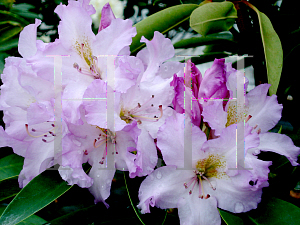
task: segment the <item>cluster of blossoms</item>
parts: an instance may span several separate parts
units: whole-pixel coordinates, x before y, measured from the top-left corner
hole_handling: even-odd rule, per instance
[[[71,185],[76,184],[83,188],[88,188],[95,198],[95,203],[102,202],[107,205],[105,201],[110,195],[111,183],[116,170],[129,171],[130,178],[146,176],[140,187],[139,196],[140,202],[138,206],[142,213],[150,212],[149,205],[161,208],[178,208],[181,224],[221,224],[221,219],[217,207],[236,213],[245,212],[255,208],[260,201],[263,187],[268,186],[268,174],[271,163],[260,160],[257,156],[261,151],[272,151],[287,157],[294,166],[298,165],[297,160],[300,151],[286,135],[267,132],[277,124],[281,116],[282,106],[278,103],[275,96],[267,96],[270,84],[261,84],[243,96],[246,102],[237,105],[235,94],[239,85],[247,87],[248,82],[243,73],[234,69],[223,59],[216,59],[212,67],[206,71],[203,77],[195,65],[189,61],[187,65],[177,62],[167,61],[175,55],[171,41],[158,32],[154,32],[153,40],[141,39],[147,46],[135,56],[130,56],[129,46],[136,33],[131,21],[115,18],[108,3],[104,6],[98,32],[95,36],[91,29],[91,16],[96,10],[89,4],[89,0],[69,1],[68,5],[58,5],[55,11],[61,19],[58,29],[60,38],[51,43],[44,43],[36,39],[37,28],[42,21],[36,20],[35,24],[28,25],[20,34],[19,45],[19,52],[22,58],[10,57],[6,59],[5,68],[1,77],[3,83],[1,87],[0,108],[4,113],[5,130],[0,126],[0,146],[11,146],[15,153],[24,157],[24,165],[19,177],[19,184],[21,188],[40,173],[58,163],[60,176]],[[52,58],[61,56],[61,77],[54,76],[55,60]],[[237,160],[236,154],[240,139],[242,143],[242,160]],[[159,150],[166,166],[157,168]],[[87,175],[82,167],[84,163],[90,164],[91,168]],[[190,165],[186,163],[187,153],[191,155]],[[62,109],[57,119],[57,106]],[[112,66],[114,78],[110,77]],[[238,128],[243,131],[237,135]],[[61,148],[56,151],[56,145]]]

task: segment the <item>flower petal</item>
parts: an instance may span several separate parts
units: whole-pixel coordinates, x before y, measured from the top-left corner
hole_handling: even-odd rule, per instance
[[[221,224],[221,218],[219,212],[217,208],[217,202],[215,198],[211,197],[207,199],[203,199],[199,198],[197,192],[194,192],[190,195],[186,195],[186,197],[180,199],[179,203],[178,204],[178,213],[180,220],[180,224],[199,225],[197,224],[205,225],[209,225],[213,224],[216,225]]]
[[[294,145],[292,139],[287,136],[283,134],[271,133],[261,133],[260,135],[259,133],[260,142],[259,146],[257,148],[258,150],[265,151],[270,151],[286,156],[293,166],[297,166],[298,165],[297,160],[300,153],[300,148]]]
[[[98,32],[99,32],[107,27],[111,24],[112,20],[114,20],[116,18],[111,8],[109,3],[106,3],[103,7],[101,13],[101,18]]]
[[[21,31],[19,39],[18,50],[21,56],[25,58],[29,58],[35,55],[37,51],[37,45],[36,41],[37,33],[37,27],[41,24],[41,20],[37,19],[35,19],[35,24],[32,24],[28,25]]]
[[[173,57],[175,53],[174,48],[172,44],[170,39],[164,37],[160,32],[156,31],[155,30],[153,39],[150,41],[148,40],[143,36],[140,41],[146,43],[148,51],[149,57],[149,61],[148,66],[143,76],[141,81],[151,81],[153,80],[155,75],[158,71],[161,64],[165,61]]]
[[[261,84],[253,89],[247,94],[247,98],[249,102],[249,106],[248,115],[252,116],[248,122],[252,127],[258,125],[257,129],[261,129],[261,132],[264,133],[273,128],[277,124],[281,117],[282,108],[283,108],[281,104],[278,104],[277,97],[276,95],[268,96],[267,95],[270,84]]]
[[[170,208],[176,208],[179,200],[184,194],[188,195],[188,191],[185,189],[183,184],[195,174],[189,170],[176,170],[176,166],[165,166],[157,169],[145,178],[140,187],[139,192],[139,198],[140,202],[137,207],[140,208],[142,213],[149,213],[150,211],[149,204],[153,207],[156,206],[163,209]]]

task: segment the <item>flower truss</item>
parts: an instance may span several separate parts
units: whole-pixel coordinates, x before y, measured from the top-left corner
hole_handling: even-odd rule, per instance
[[[3,83],[1,87],[0,108],[4,113],[5,130],[0,128],[0,146],[11,146],[15,153],[25,158],[23,168],[19,176],[19,185],[22,189],[35,177],[55,164],[59,164],[59,174],[70,185],[76,184],[83,188],[88,188],[95,198],[95,203],[101,202],[108,206],[105,201],[110,196],[111,183],[116,170],[128,171],[130,178],[146,176],[140,187],[139,196],[141,213],[151,212],[149,205],[161,208],[178,208],[181,224],[220,224],[221,220],[217,207],[235,213],[245,212],[255,208],[260,201],[263,187],[268,186],[268,174],[271,163],[260,160],[257,156],[261,151],[270,151],[286,156],[293,166],[297,165],[297,157],[300,151],[287,136],[268,132],[280,120],[282,107],[277,101],[276,96],[267,96],[270,84],[261,84],[245,95],[245,104],[237,104],[233,97],[240,79],[244,80],[244,75],[234,69],[223,59],[216,59],[212,67],[206,71],[203,77],[195,65],[188,60],[186,72],[182,63],[169,61],[175,54],[171,41],[156,31],[152,40],[141,39],[147,46],[132,57],[129,48],[136,31],[131,21],[115,18],[109,4],[103,6],[98,33],[94,34],[91,29],[92,21],[91,17],[95,10],[88,0],[69,1],[68,5],[59,5],[55,10],[61,20],[58,28],[59,38],[49,44],[36,39],[37,28],[41,23],[40,19],[28,26],[21,32],[18,46],[21,57],[7,57],[1,78]],[[62,56],[61,77],[54,76],[55,60],[56,56]],[[237,162],[236,153],[241,142],[243,143],[242,160]],[[166,165],[157,168],[158,150],[161,154]],[[186,151],[191,151],[191,163],[187,166],[184,160]],[[185,140],[186,131],[190,127],[190,150]],[[87,175],[82,166],[86,162],[92,167]],[[186,110],[187,99],[192,99],[191,110]],[[114,79],[111,79],[109,69],[112,64]],[[57,118],[57,106],[61,106],[61,112]],[[237,135],[237,130],[243,130],[242,134]],[[113,64],[107,59],[113,57]],[[109,100],[109,96],[113,96],[113,100]],[[243,84],[247,88],[247,81]]]

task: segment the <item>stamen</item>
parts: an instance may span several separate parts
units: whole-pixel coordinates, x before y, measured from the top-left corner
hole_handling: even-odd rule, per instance
[[[134,115],[131,116],[134,118],[138,118],[152,120],[158,121],[161,117],[162,119],[163,114],[162,105],[159,106],[159,110],[161,113],[162,114],[158,117],[153,118],[149,117]]]
[[[203,198],[205,199],[209,198],[208,195],[205,196],[203,185],[202,183],[202,179],[200,178],[199,178],[201,186],[202,192],[202,197],[201,197],[202,199],[204,195],[205,197]]]
[[[192,194],[192,192],[197,182],[196,182],[196,179],[194,180],[194,184],[191,190],[189,191],[189,194]],[[196,178],[196,177],[195,177]]]
[[[93,144],[94,148],[98,148],[99,147],[104,143],[106,143],[106,140],[105,139],[101,141],[99,145],[96,146],[95,143],[96,145],[97,139],[95,139]]]
[[[196,176],[192,178],[188,183],[184,183],[185,188],[187,189],[193,182],[196,178]]]
[[[49,132],[53,133],[51,131],[55,129],[56,128],[51,129],[51,130],[44,133],[40,135],[36,136],[35,136],[31,134],[30,133],[28,128],[28,124],[25,124],[26,131],[29,136],[35,138],[43,137],[47,137],[47,133],[51,133]],[[37,130],[33,129],[31,129],[35,132]]]
[[[257,131],[257,134],[260,134],[261,133],[261,129],[260,127]]]
[[[201,177],[207,181],[213,190],[216,190],[215,186],[214,188],[213,186],[209,180],[208,181],[208,177],[207,179],[206,177],[202,175]]]
[[[245,120],[245,122],[248,122],[250,118],[253,118],[251,117],[253,116],[249,115],[248,116]]]

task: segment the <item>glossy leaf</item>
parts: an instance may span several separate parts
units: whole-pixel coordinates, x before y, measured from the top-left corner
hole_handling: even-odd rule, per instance
[[[19,23],[23,26],[25,26],[29,24],[29,22],[24,19],[20,16],[14,13],[3,10],[0,10],[0,19],[1,17],[0,21],[15,21]]]
[[[219,36],[214,36],[210,35],[203,37],[194,37],[186,39],[181,40],[177,42],[174,44],[174,48],[190,48],[195,47],[212,44],[218,43],[219,44],[223,44],[225,45],[229,43],[236,43],[232,40],[233,36],[227,33],[224,34],[220,34]]]
[[[208,53],[200,55],[200,57],[192,57],[192,62],[196,64],[196,65],[209,62],[214,61],[214,59],[219,58],[224,58],[230,56],[231,54],[224,52],[210,52],[212,53]]]
[[[47,221],[38,216],[34,215],[31,216],[25,220],[17,224],[20,225],[41,225],[47,222]],[[0,216],[5,209],[5,206],[0,206]]]
[[[204,36],[210,33],[214,33],[222,31],[226,31],[230,29],[233,25],[237,16],[237,12],[232,2],[214,2],[205,4],[193,11],[190,17],[190,25],[192,29]]]
[[[18,180],[15,176],[15,178],[7,179],[0,182],[0,201],[2,201],[6,199],[10,198],[16,195],[20,192],[21,188],[20,190]]]
[[[18,45],[18,41],[19,39],[17,38],[13,38],[15,39],[10,39],[6,41],[1,43],[0,50],[1,51],[5,51],[9,50],[13,48],[16,48]]]
[[[4,52],[0,52],[0,74],[2,74],[4,67],[5,62],[5,58],[9,56],[8,54]]]
[[[3,31],[1,31],[0,38],[0,42],[1,42],[5,41],[14,36],[22,31],[23,27],[17,26],[14,27],[12,26],[8,28]]]
[[[32,19],[37,18],[42,19],[42,15],[37,14],[29,11],[30,9],[34,9],[35,7],[35,6],[25,3],[20,3],[22,4],[17,4],[13,5],[13,7],[9,10],[12,12],[21,16],[25,18]]]
[[[257,210],[251,211],[247,214],[250,219],[254,224],[261,225],[283,225],[300,224],[300,208],[288,202],[275,198],[271,198],[266,201],[266,199],[264,203],[260,203]]]
[[[137,29],[137,35],[132,39],[132,43],[130,46],[131,54],[136,52],[145,46],[145,43],[141,43],[140,40],[142,36],[149,40],[153,39],[154,31],[158,31],[164,34],[165,33],[184,22],[189,19],[190,15],[194,9],[195,9],[199,6],[195,4],[180,4],[182,5],[177,5],[160,11],[146,18],[133,26]]]
[[[92,205],[92,206],[75,211],[62,216],[50,221],[49,224],[53,225],[68,224],[85,224],[88,222],[92,223],[94,218],[92,214],[93,214],[97,213],[95,209],[97,209],[96,205]],[[94,217],[96,217],[95,215]]]
[[[243,220],[239,217],[238,216],[226,211],[219,209],[218,209],[222,218],[225,222],[228,225],[243,225]]]
[[[267,16],[251,4],[247,2],[247,5],[253,9],[257,13],[259,21],[260,27],[260,31],[263,44],[264,51],[268,78],[268,83],[272,85],[269,90],[270,95],[276,94],[280,79],[282,70],[283,62],[283,52],[281,42],[278,36],[273,27],[271,22]]]
[[[71,188],[65,181],[64,182],[57,171],[50,171],[48,170],[39,175],[29,182],[9,204],[0,218],[0,224],[12,225],[20,222],[27,218],[46,206],[59,197]]]
[[[0,181],[10,178],[18,176],[21,170],[22,170],[24,158],[15,154],[12,154],[0,159]]]

